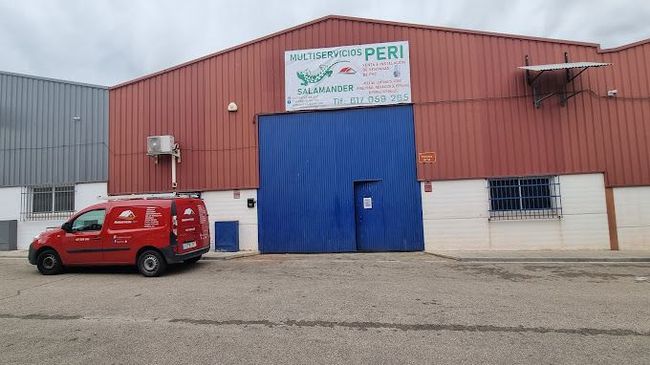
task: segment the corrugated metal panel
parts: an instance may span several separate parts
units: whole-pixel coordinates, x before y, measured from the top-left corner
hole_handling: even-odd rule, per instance
[[[0,186],[17,186],[106,181],[108,170],[108,89],[103,87],[9,73],[0,72]]]
[[[258,215],[260,250],[264,252],[340,252],[361,250],[370,251],[410,251],[423,250],[422,214],[419,184],[416,180],[412,106],[391,107],[274,115],[260,117],[260,147],[261,186],[258,192]],[[383,202],[376,201],[373,208],[383,219],[383,224],[374,227],[383,231],[377,233],[381,237],[362,247],[356,239],[355,210],[355,182],[374,181],[381,185],[383,192]]]
[[[418,136],[418,151],[436,151],[438,159],[435,165],[419,165],[418,176],[424,180],[456,179],[476,177],[570,173],[605,172],[608,186],[650,185],[650,167],[648,163],[650,134],[650,91],[648,87],[648,71],[650,67],[650,44],[612,53],[598,53],[590,48],[556,47],[549,49],[543,44],[528,44],[521,42],[513,49],[499,47],[497,40],[488,40],[485,48],[487,53],[479,57],[486,66],[474,82],[478,85],[491,85],[483,93],[460,100],[462,96],[448,95],[432,102],[424,102],[416,105],[416,129]],[[569,101],[567,107],[560,107],[558,98],[548,99],[541,109],[534,109],[524,78],[523,71],[516,71],[515,66],[521,62],[516,56],[528,54],[539,62],[546,62],[555,55],[560,55],[566,50],[575,58],[597,58],[613,63],[612,67],[590,70],[576,80],[575,89],[585,91]],[[471,69],[471,56],[458,57],[465,69]],[[605,97],[609,89],[618,89],[618,98]],[[454,81],[451,77],[443,83],[442,88],[452,88]],[[624,53],[634,53],[625,58]]]
[[[520,66],[519,69],[541,72],[539,71],[548,71],[561,70],[581,68],[602,67],[611,65],[610,63],[594,62],[571,62],[569,63],[561,63],[540,65]]]
[[[507,175],[606,172],[607,186],[650,185],[650,169],[646,158],[650,153],[650,107],[649,94],[650,44],[643,43],[609,52],[599,50],[596,45],[374,21],[337,17],[328,17],[155,75],[111,89],[111,147],[109,193],[170,191],[169,166],[167,160],[157,165],[144,155],[146,135],[173,133],[183,148],[183,162],[179,169],[179,189],[184,190],[215,190],[258,187],[258,152],[255,119],[256,114],[282,112],[284,108],[284,80],[283,53],[287,50],[406,40],[410,42],[412,86],[416,125],[417,152],[437,151],[438,163],[418,165],[418,179],[425,180],[469,178]],[[589,70],[576,80],[575,88],[586,91],[570,100],[567,107],[560,107],[558,99],[548,99],[541,109],[534,109],[521,67],[527,54],[535,65],[562,62],[567,51],[571,59],[584,59],[614,64],[610,67]],[[225,106],[233,100],[241,107],[237,113],[228,113]],[[618,89],[618,99],[605,98],[608,89]]]

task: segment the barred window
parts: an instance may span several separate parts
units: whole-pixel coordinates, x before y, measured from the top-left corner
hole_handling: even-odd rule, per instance
[[[538,219],[560,218],[562,214],[559,179],[557,176],[538,176],[536,177],[513,177],[494,179],[489,179],[488,184],[490,203],[490,220],[499,220]]]
[[[23,188],[22,194],[21,215],[21,220],[41,220],[67,218],[74,212],[74,185],[65,185],[63,186],[36,186]]]

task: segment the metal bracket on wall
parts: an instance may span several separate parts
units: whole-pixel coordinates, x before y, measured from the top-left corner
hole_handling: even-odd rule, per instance
[[[531,66],[529,60],[529,56],[525,55],[525,66],[519,68],[525,70],[525,75],[527,83],[532,88],[533,104],[536,108],[540,108],[543,101],[555,95],[559,95],[560,99],[560,105],[564,107],[569,99],[583,92],[584,90],[575,91],[574,82],[576,78],[589,68],[607,66],[611,65],[610,63],[590,62],[577,62],[573,63],[569,62],[568,52],[564,52],[564,63],[557,64],[537,65]],[[547,93],[541,93],[538,81],[543,74],[550,71],[558,71],[563,69],[566,74],[565,81],[559,90],[554,91]],[[580,70],[574,74],[573,69]],[[571,91],[568,90],[571,84]]]
[[[181,152],[180,145],[177,143],[173,145],[172,152],[167,154],[171,157],[171,187],[175,190],[178,186],[177,181],[176,164],[181,164]],[[150,155],[153,159],[156,166],[159,162],[159,155]]]
[[[584,66],[574,75],[572,69],[566,68],[566,82],[559,93],[560,99],[560,105],[564,107],[569,99],[581,93],[584,90],[575,91],[575,87],[573,81],[581,74],[589,68],[589,66]],[[564,60],[566,64],[569,64],[568,52],[564,52]],[[567,91],[569,84],[571,84],[571,94]]]
[[[177,163],[181,164],[181,152],[180,147],[178,143],[176,143],[171,154],[172,164],[172,179],[171,186],[172,184],[172,189],[176,189],[178,185],[177,183],[176,166]]]

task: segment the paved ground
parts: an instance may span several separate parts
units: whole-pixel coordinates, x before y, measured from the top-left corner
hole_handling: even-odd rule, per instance
[[[647,364],[650,357],[650,282],[638,278],[650,276],[650,264],[582,264],[464,263],[418,254],[266,255],[219,261],[202,261],[191,267],[179,267],[163,278],[146,279],[130,269],[88,269],[57,276],[44,277],[22,259],[0,258],[0,363],[288,363],[604,363]]]

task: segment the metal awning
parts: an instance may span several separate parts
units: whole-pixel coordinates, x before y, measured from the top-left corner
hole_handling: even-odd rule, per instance
[[[548,71],[562,70],[582,68],[599,67],[608,66],[612,63],[590,62],[573,62],[571,63],[565,63],[551,64],[539,65],[525,66],[517,67],[520,69],[537,72]]]
[[[559,95],[561,105],[564,106],[568,100],[584,91],[585,90],[578,90],[568,91],[568,85],[572,85],[574,80],[585,71],[590,68],[602,67],[611,65],[611,63],[595,62],[584,61],[582,62],[569,62],[568,52],[564,52],[565,63],[537,65],[530,65],[528,55],[525,56],[525,65],[517,68],[524,70],[526,74],[526,78],[528,85],[532,88],[533,96],[533,103],[536,108],[539,108],[544,100],[554,95]],[[565,72],[565,82],[560,89],[549,93],[543,94],[538,90],[539,87],[536,82],[541,76],[547,72],[553,71],[561,71]],[[571,70],[578,69],[575,73]]]

